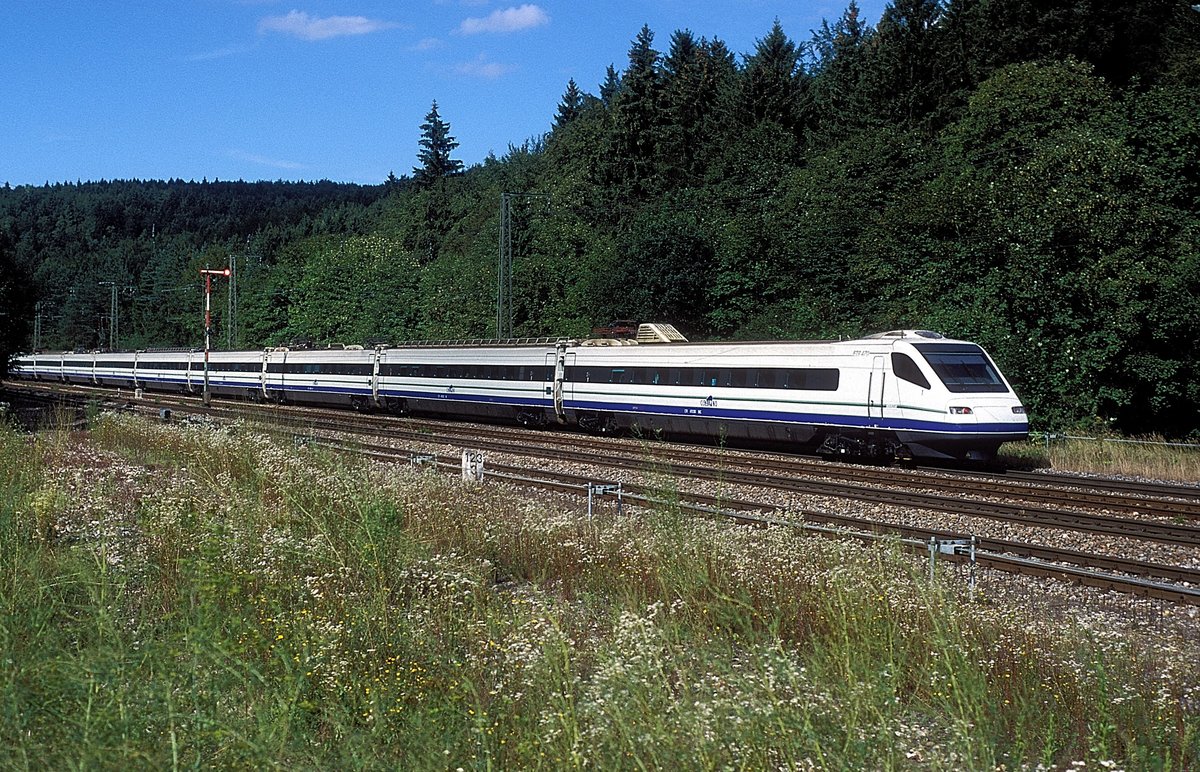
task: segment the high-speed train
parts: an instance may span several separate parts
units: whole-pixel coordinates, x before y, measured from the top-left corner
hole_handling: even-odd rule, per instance
[[[1003,442],[1027,438],[1027,411],[989,355],[979,345],[926,331],[907,330],[883,333],[856,340],[802,342],[648,343],[541,339],[517,343],[472,342],[315,350],[272,348],[260,351],[212,352],[206,369],[209,392],[217,396],[333,405],[427,415],[513,420],[526,425],[573,425],[598,433],[631,430],[644,433],[715,438],[737,444],[780,446],[838,456],[989,461]],[[116,387],[201,392],[206,378],[203,351],[141,351],[125,353],[35,353],[15,358],[14,377]]]

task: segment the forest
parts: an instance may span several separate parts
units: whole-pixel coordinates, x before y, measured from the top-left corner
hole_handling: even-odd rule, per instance
[[[1200,14],[1188,0],[894,0],[872,26],[854,4],[803,37],[774,23],[748,52],[734,52],[719,37],[678,29],[664,38],[644,26],[630,42],[612,41],[617,61],[592,91],[570,79],[546,131],[466,169],[454,156],[453,117],[433,109],[411,133],[421,165],[377,184],[104,180],[0,188],[0,352],[46,349],[193,347],[203,340],[199,268],[237,264],[236,316],[229,317],[228,282],[217,281],[215,343],[223,347],[495,337],[501,194],[513,193],[509,215],[513,260],[512,332],[516,336],[581,335],[613,318],[672,322],[694,340],[836,338],[902,328],[931,329],[982,343],[1016,384],[1036,427],[1200,437]]]

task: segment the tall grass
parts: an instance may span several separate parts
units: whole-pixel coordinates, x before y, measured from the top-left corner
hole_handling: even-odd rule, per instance
[[[764,768],[768,767],[977,769],[1070,761],[1181,769],[1200,764],[1197,674],[1191,661],[1088,630],[1031,625],[1018,612],[970,604],[896,550],[872,551],[775,528],[746,529],[687,519],[674,510],[619,518],[607,508],[592,521],[499,485],[468,486],[408,469],[397,473],[344,458],[277,445],[245,429],[230,431],[104,419],[86,440],[64,434],[0,435],[0,582],[0,756],[14,766],[356,766],[402,768]]]
[[[1128,475],[1145,478],[1193,483],[1200,481],[1200,449],[1177,443],[1166,443],[1162,437],[1133,438],[1093,437],[1038,439],[1022,443],[1007,443],[1001,448],[1000,459],[1010,466],[1020,468],[1037,468],[1046,467],[1069,472]]]

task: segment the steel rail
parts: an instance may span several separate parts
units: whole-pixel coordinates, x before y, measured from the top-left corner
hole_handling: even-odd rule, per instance
[[[987,539],[977,540],[976,563],[1007,572],[1067,580],[1084,585],[1192,605],[1200,605],[1200,570],[1168,566],[1044,546]],[[680,502],[667,502],[644,486],[623,484],[624,500],[650,506],[671,503],[694,513],[721,517],[746,524],[784,526],[835,537],[874,541],[884,539],[897,541],[915,553],[927,550],[929,539],[962,539],[962,534],[900,525],[894,525],[815,510],[797,510],[772,504],[680,491]],[[594,478],[568,473],[552,473],[504,464],[492,464],[486,476],[560,492],[582,493]],[[409,461],[414,456],[410,451],[354,441],[312,437],[307,444],[385,461]],[[438,468],[459,470],[459,458],[435,454]],[[940,558],[961,563],[966,557],[950,554]],[[1168,584],[1157,579],[1171,579],[1179,584]]]

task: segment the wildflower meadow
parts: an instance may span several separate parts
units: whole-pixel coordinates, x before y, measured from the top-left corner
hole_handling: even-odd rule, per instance
[[[582,499],[548,498],[493,481],[471,486],[428,470],[393,467],[280,442],[244,423],[228,427],[173,425],[106,415],[86,432],[0,433],[0,766],[18,768],[340,767],[442,769],[1188,769],[1200,766],[1200,695],[1194,651],[1065,619],[1037,619],[1026,607],[966,595],[951,577],[930,582],[926,565],[897,549],[866,550],[853,541],[818,538],[784,528],[749,528],[689,517],[672,506],[586,516]]]

